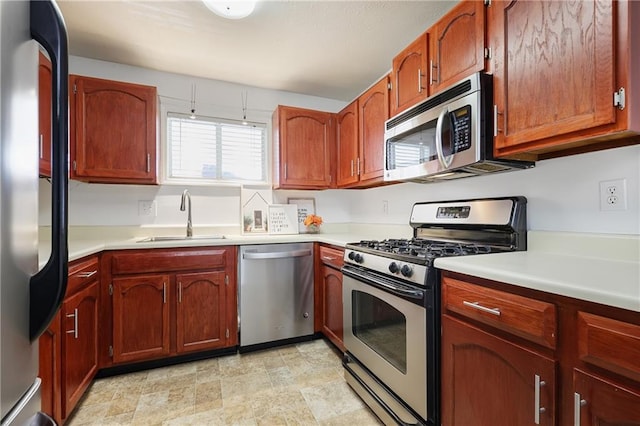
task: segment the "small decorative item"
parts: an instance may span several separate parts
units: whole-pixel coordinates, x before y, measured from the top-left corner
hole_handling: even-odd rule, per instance
[[[304,225],[306,226],[308,234],[309,233],[319,233],[320,229],[320,225],[324,222],[323,221],[322,217],[314,214],[308,214],[304,220]]]
[[[298,234],[297,217],[297,209],[295,205],[281,204],[273,204],[268,207],[269,216],[268,214],[269,230],[269,234]]]
[[[309,231],[304,222],[306,217],[309,215],[315,214],[315,198],[288,198],[288,204],[293,204],[297,205],[298,213],[298,223],[299,233],[305,233],[309,232]]]

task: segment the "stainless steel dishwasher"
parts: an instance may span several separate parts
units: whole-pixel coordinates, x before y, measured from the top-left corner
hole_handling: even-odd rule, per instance
[[[240,346],[241,350],[256,349],[299,340],[314,334],[313,290],[313,243],[285,243],[241,246],[239,253],[239,286]]]

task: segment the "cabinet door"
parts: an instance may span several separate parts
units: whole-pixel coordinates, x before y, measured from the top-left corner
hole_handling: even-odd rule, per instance
[[[45,177],[51,177],[51,148],[52,126],[52,75],[51,62],[41,51],[39,54],[38,83],[39,123],[39,175]]]
[[[170,355],[170,330],[169,287],[170,281],[168,275],[145,275],[132,277],[117,278],[113,279],[113,363],[146,360]]]
[[[63,398],[63,417],[67,418],[82,396],[97,372],[98,362],[98,281],[94,281],[85,288],[64,300],[61,311],[63,328],[63,372],[62,376]]]
[[[274,140],[279,140],[279,167],[275,172],[279,174],[277,181],[280,188],[287,189],[325,189],[331,186],[331,154],[335,140],[333,121],[333,114],[326,112],[287,107],[278,107],[276,120],[278,137]]]
[[[574,370],[574,424],[582,426],[640,426],[640,394],[632,392],[614,384],[578,370]]]
[[[72,177],[77,179],[95,182],[134,183],[156,183],[156,89],[151,87],[85,77],[73,76],[72,81],[74,93],[74,98],[72,103],[74,116],[71,143]]]
[[[359,178],[358,174],[360,166],[358,143],[358,102],[354,101],[342,110],[337,116],[337,130],[336,134],[337,158],[338,162],[337,171],[337,183],[338,187],[348,186],[357,182]]]
[[[218,272],[208,272],[181,274],[176,276],[178,291],[176,326],[177,352],[180,353],[200,350],[220,348],[228,346],[229,330],[227,322],[227,295],[226,274],[223,270]]]
[[[444,89],[462,79],[476,72],[484,70],[485,24],[485,10],[484,1],[466,0],[461,2],[435,24],[430,30],[430,57],[429,72],[430,92],[434,93]]]
[[[359,137],[360,143],[359,160],[359,178],[361,182],[382,178],[384,169],[384,134],[385,130],[384,123],[389,117],[389,96],[388,77],[385,77],[378,82],[359,97],[358,101],[359,111]]]
[[[323,296],[322,317],[322,331],[335,345],[343,351],[345,350],[343,342],[343,318],[342,273],[338,270],[323,264],[322,269],[322,292]]]
[[[539,150],[551,144],[559,144],[558,140],[534,142],[546,138],[567,136],[578,132],[615,122],[617,109],[613,106],[613,94],[615,90],[615,63],[614,2],[606,0],[589,0],[573,2],[527,1],[495,1],[488,12],[493,51],[494,99],[498,111],[495,147],[497,155]]]
[[[62,339],[60,331],[60,311],[59,310],[51,322],[48,327],[40,337],[38,341],[39,355],[39,371],[38,376],[42,379],[41,392],[41,410],[54,419],[57,423],[61,423],[61,386],[60,382],[62,350],[61,347]]]
[[[540,425],[555,425],[555,362],[535,352],[495,336],[444,314],[442,321],[442,424],[450,426],[483,425],[526,425],[533,424],[537,412]],[[540,381],[538,389],[539,397],[536,401],[536,375]]]
[[[428,52],[428,33],[424,33],[393,59],[392,68],[391,109],[391,117],[406,109],[414,105],[428,96],[426,76]]]

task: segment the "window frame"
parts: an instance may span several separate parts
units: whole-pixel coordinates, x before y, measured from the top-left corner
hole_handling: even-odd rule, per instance
[[[189,118],[190,114],[175,111],[176,108],[161,107],[162,118],[161,123],[162,129],[160,141],[161,148],[159,157],[160,167],[157,169],[160,170],[159,182],[164,185],[180,185],[222,187],[240,187],[244,186],[269,187],[272,185],[272,171],[270,133],[271,135],[271,125],[270,120],[264,120],[267,122],[251,121],[247,121],[247,125],[253,125],[263,129],[264,175],[264,180],[259,181],[239,179],[230,180],[202,178],[193,178],[169,177],[171,156],[169,154],[170,147],[169,130],[169,117],[185,118]],[[200,114],[196,113],[198,117],[203,117],[215,123],[242,124],[242,120],[231,119],[210,114],[204,113]]]

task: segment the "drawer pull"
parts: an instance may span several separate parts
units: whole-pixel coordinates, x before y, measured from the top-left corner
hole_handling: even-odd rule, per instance
[[[580,426],[581,424],[581,407],[586,405],[587,401],[581,398],[581,395],[575,391],[574,396],[574,426]]]
[[[322,260],[329,261],[333,261],[337,259],[338,258],[327,256],[322,256]]]
[[[67,314],[66,317],[69,318],[73,318],[74,320],[74,326],[73,330],[70,330],[66,331],[66,334],[72,334],[74,335],[74,339],[78,339],[78,310],[76,307],[73,314]]]
[[[484,306],[480,305],[480,302],[473,302],[463,301],[463,305],[494,315],[498,316],[502,315],[499,308],[488,308]]]
[[[80,278],[88,278],[96,274],[97,272],[97,270],[93,270],[95,271],[85,272],[80,272],[74,275],[77,277]]]
[[[534,422],[536,425],[540,424],[540,413],[543,413],[547,410],[543,407],[540,407],[540,395],[541,387],[547,383],[544,381],[540,380],[540,376],[536,374],[535,377],[535,384],[534,407]]]

